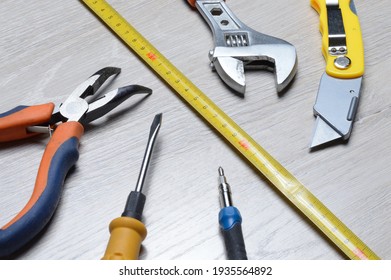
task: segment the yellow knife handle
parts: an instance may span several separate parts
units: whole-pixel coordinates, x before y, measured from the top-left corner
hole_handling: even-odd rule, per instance
[[[326,62],[326,73],[330,76],[337,78],[346,79],[357,78],[363,76],[364,72],[364,49],[361,30],[359,20],[354,7],[353,0],[339,0],[339,8],[341,11],[343,21],[343,25],[346,36],[346,41],[347,53],[344,55],[334,55],[329,52],[329,18],[326,0],[310,0],[311,6],[319,13],[320,19],[320,31],[322,35],[322,52]],[[336,61],[337,57],[339,59],[345,55],[350,60],[350,64],[345,68],[341,68]]]
[[[138,258],[142,241],[144,240],[147,234],[147,230],[143,223],[136,219],[128,217],[120,217],[115,219],[110,223],[109,228],[111,235],[104,255],[102,260],[137,260]]]

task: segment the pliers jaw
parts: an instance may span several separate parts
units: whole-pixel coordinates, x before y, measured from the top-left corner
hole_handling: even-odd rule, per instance
[[[116,89],[106,94],[91,102],[84,99],[97,93],[99,89],[111,76],[118,75],[122,69],[109,66],[100,70],[87,79],[86,81],[80,84],[64,102],[57,107],[53,113],[50,123],[53,125],[60,122],[73,121],[80,122],[83,126],[101,117],[135,94],[151,94],[153,90],[139,85],[130,85]]]
[[[242,95],[244,94],[246,85],[244,73],[244,69],[264,69],[275,72],[276,78],[276,87],[278,92],[283,91],[293,79],[297,71],[297,56],[295,47],[286,41],[260,33],[248,27],[237,18],[222,0],[197,0],[195,5],[209,25],[212,30],[214,36],[215,48],[209,52],[209,56],[213,69],[216,70],[222,80],[230,87]]]
[[[130,97],[136,94],[152,94],[152,89],[139,85],[128,85],[130,86],[121,87],[110,92],[101,97],[90,104],[88,109],[86,113],[78,121],[84,125],[85,125],[103,116],[115,108]]]

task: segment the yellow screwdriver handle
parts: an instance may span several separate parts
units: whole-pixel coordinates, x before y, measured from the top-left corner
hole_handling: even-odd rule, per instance
[[[322,35],[322,52],[326,62],[326,73],[330,76],[337,78],[348,79],[361,77],[364,73],[364,48],[362,38],[362,34],[358,17],[352,0],[340,0],[338,1],[342,16],[344,29],[346,36],[346,45],[347,51],[346,56],[350,59],[351,63],[350,66],[345,69],[338,68],[335,64],[336,55],[332,55],[329,50],[330,45],[329,42],[330,29],[329,22],[329,17],[333,16],[328,14],[326,0],[310,0],[311,6],[319,13],[320,19],[320,31]]]
[[[120,217],[115,219],[110,223],[109,228],[111,235],[104,255],[102,260],[137,260],[138,258],[142,241],[144,240],[147,234],[147,230],[143,223],[136,219],[128,217]]]

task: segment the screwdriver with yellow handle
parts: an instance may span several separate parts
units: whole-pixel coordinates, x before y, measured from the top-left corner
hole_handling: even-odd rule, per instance
[[[146,238],[147,232],[145,225],[141,221],[142,214],[146,198],[142,191],[151,157],[154,144],[162,122],[162,114],[157,114],[154,119],[151,126],[148,142],[142,164],[135,191],[131,191],[126,202],[125,210],[122,214],[122,216],[115,219],[109,224],[110,238],[105,253],[102,259],[105,260],[138,260],[140,249],[142,241]]]

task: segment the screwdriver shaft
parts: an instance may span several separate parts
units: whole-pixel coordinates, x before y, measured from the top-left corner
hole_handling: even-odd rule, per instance
[[[161,126],[162,115],[161,113],[156,115],[151,125],[149,137],[147,145],[142,164],[137,182],[136,188],[135,191],[138,192],[142,192],[142,189],[144,185],[147,172],[151,157],[155,141]]]
[[[141,168],[135,191],[131,191],[126,202],[125,209],[121,217],[116,218],[111,222],[109,227],[110,233],[110,237],[103,259],[106,260],[137,260],[139,256],[142,241],[146,238],[147,232],[145,225],[141,221],[142,214],[146,198],[144,194],[141,192],[144,184],[154,144],[161,125],[162,118],[162,114],[155,115],[155,117],[151,126],[148,142]]]
[[[232,200],[232,196],[230,187],[228,183],[224,174],[224,171],[222,167],[219,167],[218,172],[219,170],[219,184],[220,200],[221,208],[233,206]]]

